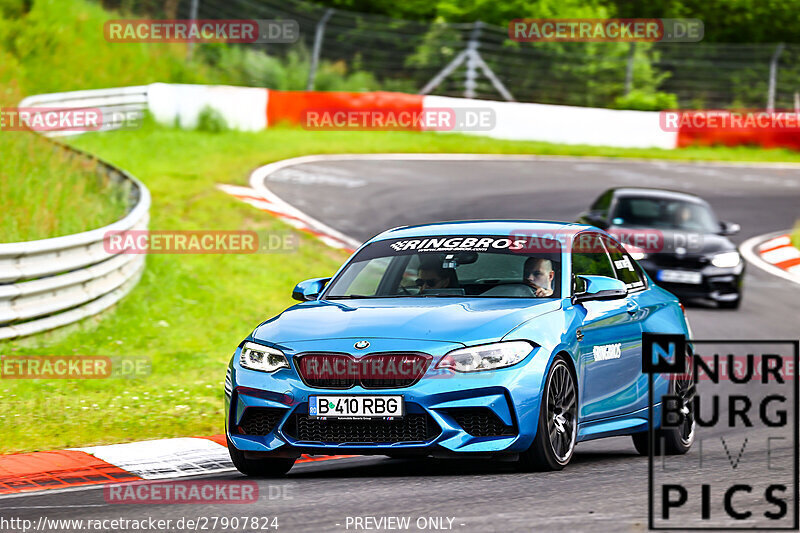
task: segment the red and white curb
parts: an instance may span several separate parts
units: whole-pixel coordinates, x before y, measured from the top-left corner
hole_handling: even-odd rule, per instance
[[[758,252],[763,260],[790,273],[795,274],[800,276],[800,251],[792,244],[790,235],[786,234],[769,240],[765,242],[758,247]]]
[[[231,472],[235,471],[226,446],[225,436],[175,438],[53,451],[0,455],[0,497],[10,495],[47,490],[150,480],[159,480]],[[297,464],[343,458],[351,456],[313,456],[303,455]]]
[[[352,252],[360,246],[358,242],[309,216],[280,199],[269,191],[258,191],[252,188],[232,185],[220,184],[216,186],[221,190],[259,209],[275,216],[299,230],[317,238],[329,246]]]
[[[793,246],[789,234],[785,232],[780,233],[757,236],[747,240],[740,247],[741,254],[752,264],[778,277],[800,284],[800,250]]]

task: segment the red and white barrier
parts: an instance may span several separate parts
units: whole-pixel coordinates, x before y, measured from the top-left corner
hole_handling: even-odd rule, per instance
[[[522,140],[621,147],[655,147],[671,149],[677,146],[678,133],[663,131],[659,126],[659,112],[626,111],[526,103],[502,102],[384,92],[355,93],[351,92],[277,91],[253,88],[166,84],[152,84],[148,93],[148,107],[158,121],[165,124],[191,128],[196,126],[200,113],[206,108],[216,110],[233,129],[256,131],[279,123],[302,125],[304,110],[376,111],[420,113],[427,109],[491,109],[496,119],[494,127],[488,131],[463,132],[500,139]]]
[[[800,151],[800,117],[795,113],[783,113],[716,111],[671,111],[657,112],[578,107],[531,103],[504,102],[385,92],[360,92],[277,91],[262,88],[155,83],[148,86],[81,91],[29,97],[21,104],[41,106],[47,103],[69,101],[64,106],[71,108],[100,107],[103,111],[103,131],[121,127],[112,121],[124,112],[139,113],[146,108],[163,124],[190,129],[196,128],[203,110],[210,109],[218,113],[232,130],[259,131],[279,123],[304,126],[310,129],[337,129],[333,126],[310,128],[310,119],[303,115],[310,111],[322,112],[346,111],[349,118],[367,110],[385,116],[433,116],[449,109],[452,116],[465,116],[458,110],[489,111],[494,120],[491,127],[470,128],[459,125],[453,129],[418,121],[401,129],[451,131],[500,139],[627,148],[654,148],[670,149],[699,145],[750,145],[771,148],[784,147]],[[679,117],[678,126],[669,125]]]

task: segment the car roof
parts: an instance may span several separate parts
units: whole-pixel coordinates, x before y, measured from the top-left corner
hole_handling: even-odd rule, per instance
[[[557,231],[575,233],[588,229],[592,229],[603,232],[592,226],[583,224],[561,222],[533,220],[462,220],[398,227],[383,232],[372,238],[369,242],[391,239],[427,236],[460,235],[496,235],[529,234],[533,232],[544,233]]]
[[[611,189],[615,197],[631,197],[629,196],[659,198],[688,201],[698,203],[708,203],[698,196],[693,194],[684,192],[662,189],[639,187],[620,187]]]

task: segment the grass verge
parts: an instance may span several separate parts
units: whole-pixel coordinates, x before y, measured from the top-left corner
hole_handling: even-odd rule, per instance
[[[145,356],[152,362],[153,374],[135,379],[65,380],[0,380],[0,423],[4,427],[0,452],[26,451],[157,438],[220,433],[223,427],[222,388],[225,366],[235,346],[255,325],[291,304],[290,290],[298,280],[331,274],[345,258],[345,253],[333,250],[302,234],[295,253],[236,255],[148,255],[146,272],[138,286],[109,313],[65,330],[0,345],[1,354]],[[649,157],[691,160],[798,161],[800,154],[752,149],[626,150],[503,141],[457,135],[404,132],[311,132],[281,127],[258,133],[178,131],[149,125],[142,130],[86,135],[72,142],[135,174],[153,193],[152,230],[241,229],[280,232],[292,231],[289,226],[215,189],[216,183],[246,183],[250,171],[263,163],[313,153],[414,152],[450,152]]]

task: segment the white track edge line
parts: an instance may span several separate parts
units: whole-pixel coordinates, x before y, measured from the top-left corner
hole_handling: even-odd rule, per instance
[[[364,160],[396,160],[425,161],[448,160],[479,161],[483,160],[490,161],[504,160],[515,161],[549,161],[558,162],[571,161],[634,163],[681,164],[697,166],[785,169],[800,170],[800,163],[715,161],[646,158],[599,156],[516,154],[449,153],[366,153],[360,154],[317,154],[290,158],[275,162],[256,169],[253,173],[258,172],[262,168],[272,165],[278,165],[278,169],[298,164],[331,161]]]

